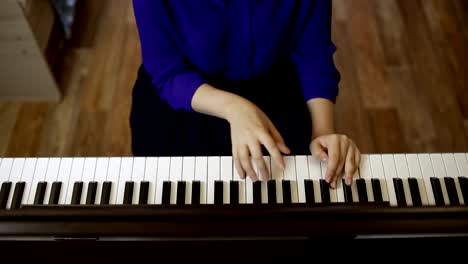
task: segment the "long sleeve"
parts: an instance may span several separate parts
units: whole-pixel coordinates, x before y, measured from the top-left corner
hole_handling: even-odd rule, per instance
[[[334,63],[333,56],[336,48],[332,41],[331,32],[332,0],[316,0],[309,16],[302,35],[291,53],[291,59],[296,68],[302,88],[304,98],[307,101],[314,98],[325,98],[335,103],[338,95],[339,89],[338,85],[340,80],[340,75]]]
[[[175,109],[182,109],[192,111],[191,104],[192,97],[199,86],[206,82],[202,73],[196,70],[179,49],[174,41],[174,37],[168,24],[169,19],[163,9],[163,1],[145,0],[133,0],[133,6],[140,39],[143,64],[152,77],[154,85],[158,91],[159,95],[164,99]]]

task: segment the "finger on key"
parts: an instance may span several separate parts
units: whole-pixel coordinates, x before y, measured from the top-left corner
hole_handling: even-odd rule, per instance
[[[356,161],[355,154],[355,149],[353,148],[349,148],[348,151],[346,159],[345,172],[345,182],[347,185],[351,185],[353,176],[357,168],[357,166],[355,162]]]
[[[243,146],[241,150],[241,154],[240,158],[241,164],[244,170],[246,171],[247,175],[246,177],[250,177],[252,180],[253,181],[257,181],[258,179],[252,166],[248,148],[246,147],[248,146]]]

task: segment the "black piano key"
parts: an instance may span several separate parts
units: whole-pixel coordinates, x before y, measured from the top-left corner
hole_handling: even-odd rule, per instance
[[[112,182],[108,181],[107,181],[103,183],[103,185],[101,195],[101,199],[100,204],[103,205],[108,205],[110,200],[110,195],[112,186]]]
[[[322,203],[326,203],[324,204],[330,203],[331,200],[330,195],[329,184],[323,179],[320,180],[320,185],[321,195]]]
[[[223,204],[223,182],[221,181],[215,181],[214,184],[214,204],[219,204],[217,205]]]
[[[3,182],[3,183],[1,187],[0,194],[0,209],[6,209],[6,207],[10,191],[12,183],[10,182]]]
[[[133,201],[134,183],[133,181],[127,181],[125,184],[124,193],[124,197],[123,204],[126,205],[131,205]]]
[[[88,185],[88,187],[86,199],[86,205],[93,205],[95,204],[96,194],[97,186],[97,182],[89,182]]]
[[[286,204],[291,204],[291,185],[289,180],[284,180],[282,181],[283,197],[283,203]]]
[[[262,201],[261,200],[262,193],[261,192],[261,181],[257,181],[253,182],[253,203],[256,204],[261,204]]]
[[[304,184],[306,203],[309,204],[313,204],[315,203],[314,190],[313,181],[309,179],[305,179],[307,180],[304,180]]]
[[[167,181],[164,181],[163,183],[162,200],[162,204],[164,205],[168,205],[170,204],[171,190],[171,182]]]
[[[34,201],[34,205],[40,205],[44,204],[45,193],[47,185],[47,182],[39,182],[37,186]]]
[[[184,181],[180,181],[176,184],[178,184],[177,188],[177,192],[176,203],[178,205],[184,205],[185,203],[186,184]]]
[[[342,183],[344,188],[343,187],[345,202],[348,203],[353,203],[352,188],[351,186],[346,185],[345,180],[346,179],[342,179]]]
[[[465,204],[466,205],[468,205],[468,178],[463,176],[459,177],[458,178],[459,181],[460,187]]]
[[[200,197],[201,185],[200,181],[193,181],[192,184],[192,197],[191,204],[198,205],[200,204]],[[231,193],[232,195],[232,190]]]
[[[51,189],[51,191],[49,199],[49,205],[54,205],[58,204],[59,197],[60,195],[61,187],[62,183],[60,182],[53,182]]]
[[[25,182],[16,182],[12,200],[12,202],[10,208],[12,209],[16,209],[20,208],[24,190],[25,186]]]
[[[366,183],[364,179],[357,179],[356,182],[358,194],[359,200],[359,202],[368,202],[368,197],[367,192]]]
[[[459,206],[460,204],[458,197],[457,191],[455,185],[454,179],[451,177],[444,177],[445,184],[449,199],[449,201],[451,206]]]
[[[431,177],[430,179],[433,193],[436,205],[438,206],[442,206],[445,205],[442,190],[439,179],[435,177]]]
[[[271,204],[275,204],[277,203],[276,192],[276,182],[274,180],[270,180],[267,182],[268,198],[268,203]]]
[[[141,181],[140,184],[139,197],[139,201],[137,202],[141,205],[146,205],[148,202],[149,183],[148,181]]]
[[[398,178],[393,178],[394,187],[395,191],[396,199],[397,197],[397,202],[398,206],[406,206],[406,198],[404,190],[403,183],[402,179]]]
[[[383,202],[383,196],[382,194],[380,180],[375,178],[371,180],[373,193],[374,197],[374,201],[379,203]]]
[[[419,189],[418,183],[416,178],[408,178],[408,182],[410,189],[413,206],[422,206],[422,202],[420,194]]]
[[[72,194],[71,204],[74,205],[78,205],[80,204],[82,191],[83,186],[83,182],[75,182],[74,185],[73,189]]]
[[[230,184],[230,204],[239,204],[239,182],[237,181],[231,181]]]

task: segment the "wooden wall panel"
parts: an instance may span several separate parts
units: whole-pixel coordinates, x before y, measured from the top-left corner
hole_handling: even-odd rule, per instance
[[[60,100],[61,96],[59,90],[48,65],[31,29],[20,5],[16,0],[2,0],[0,3],[0,100],[35,100],[56,101]]]

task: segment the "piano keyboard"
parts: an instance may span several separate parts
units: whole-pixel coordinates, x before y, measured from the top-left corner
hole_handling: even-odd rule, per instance
[[[364,202],[387,203],[394,207],[439,206],[464,206],[468,201],[468,153],[430,153],[426,154],[406,154],[362,155],[362,161],[351,186],[347,186],[340,178],[336,189],[332,189],[325,181],[326,163],[317,161],[310,156],[285,156],[286,166],[284,170],[279,169],[268,157],[264,157],[271,173],[270,180],[253,182],[248,178],[244,180],[240,178],[235,170],[231,157],[109,157],[45,158],[0,158],[0,210],[9,209],[16,209],[29,205],[123,205],[152,204],[156,205],[221,204],[292,204],[296,203],[311,204],[355,203]]]

